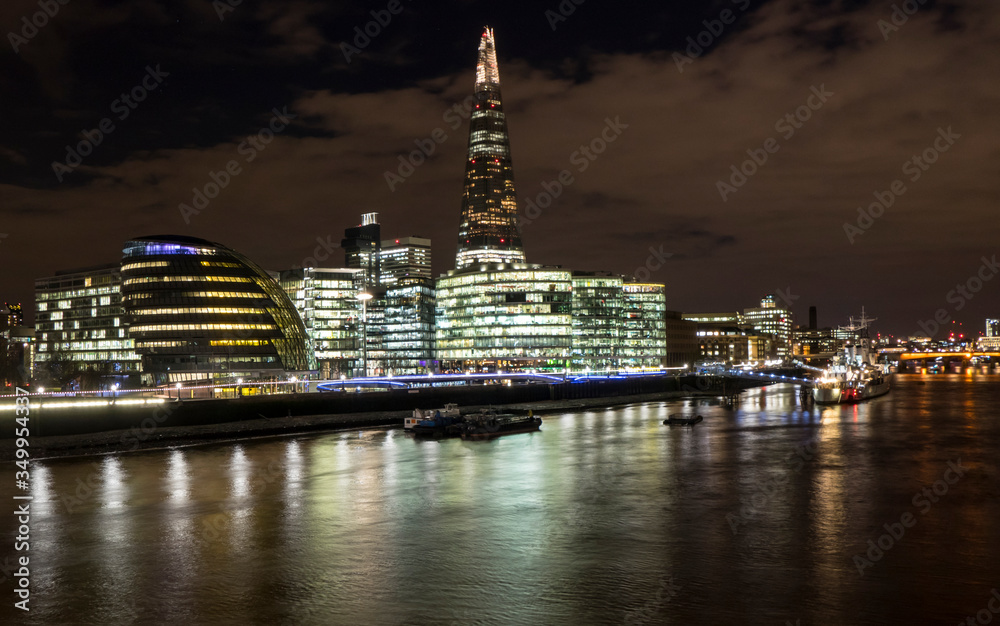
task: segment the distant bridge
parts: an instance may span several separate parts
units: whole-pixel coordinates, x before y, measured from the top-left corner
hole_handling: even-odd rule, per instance
[[[709,373],[716,375],[747,380],[764,381],[774,383],[790,383],[802,385],[811,386],[815,384],[815,379],[809,378],[763,372],[751,371],[739,369],[728,369],[724,370],[718,370]]]
[[[915,360],[945,358],[960,358],[964,359],[979,358],[1000,358],[1000,351],[970,351],[968,352],[904,352],[899,354],[899,360]]]

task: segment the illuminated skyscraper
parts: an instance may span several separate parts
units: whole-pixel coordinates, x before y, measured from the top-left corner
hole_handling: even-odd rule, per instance
[[[432,284],[431,247],[431,239],[410,236],[397,239],[382,240],[379,253],[381,269],[381,284],[386,287],[421,284]]]
[[[523,263],[525,259],[517,223],[517,210],[513,172],[507,127],[501,99],[500,83],[493,32],[488,26],[483,32],[480,43],[475,91],[476,103],[471,113],[470,130],[456,265],[456,270],[481,263]]]
[[[374,289],[380,286],[381,271],[380,266],[380,250],[381,232],[377,212],[362,214],[362,223],[355,227],[346,229],[341,245],[345,252],[345,262],[347,268],[364,270],[363,290]]]

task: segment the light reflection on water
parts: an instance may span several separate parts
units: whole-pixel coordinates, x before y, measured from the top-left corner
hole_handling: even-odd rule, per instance
[[[994,530],[1000,507],[997,463],[999,378],[979,375],[899,376],[892,394],[864,405],[804,408],[791,386],[746,391],[734,410],[712,400],[661,402],[546,416],[541,432],[481,442],[411,440],[400,431],[355,431],[33,463],[32,620],[38,623],[625,623],[858,623],[958,623],[986,606],[992,588],[1000,585],[1000,534]],[[912,496],[941,477],[949,459],[972,468],[884,557],[860,575],[852,558],[913,507]],[[669,413],[706,417],[694,428],[662,426]],[[815,454],[796,456],[805,445]]]

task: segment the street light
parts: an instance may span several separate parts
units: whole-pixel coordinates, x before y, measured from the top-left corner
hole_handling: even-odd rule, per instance
[[[366,307],[367,301],[372,299],[373,295],[365,291],[357,293],[356,298],[362,302],[362,314],[361,321],[363,338],[362,336],[362,343],[363,371],[363,376],[368,376],[367,363],[367,335],[366,312]]]
[[[176,382],[177,396],[179,402],[181,400],[180,391],[182,386],[180,382],[178,382],[177,384]]]

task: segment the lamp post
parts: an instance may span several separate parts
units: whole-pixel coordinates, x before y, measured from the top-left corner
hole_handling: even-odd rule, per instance
[[[362,332],[362,362],[363,376],[368,376],[367,365],[367,334],[366,309],[367,301],[372,299],[373,295],[365,291],[357,293],[356,298],[362,302],[362,314],[361,318]]]

